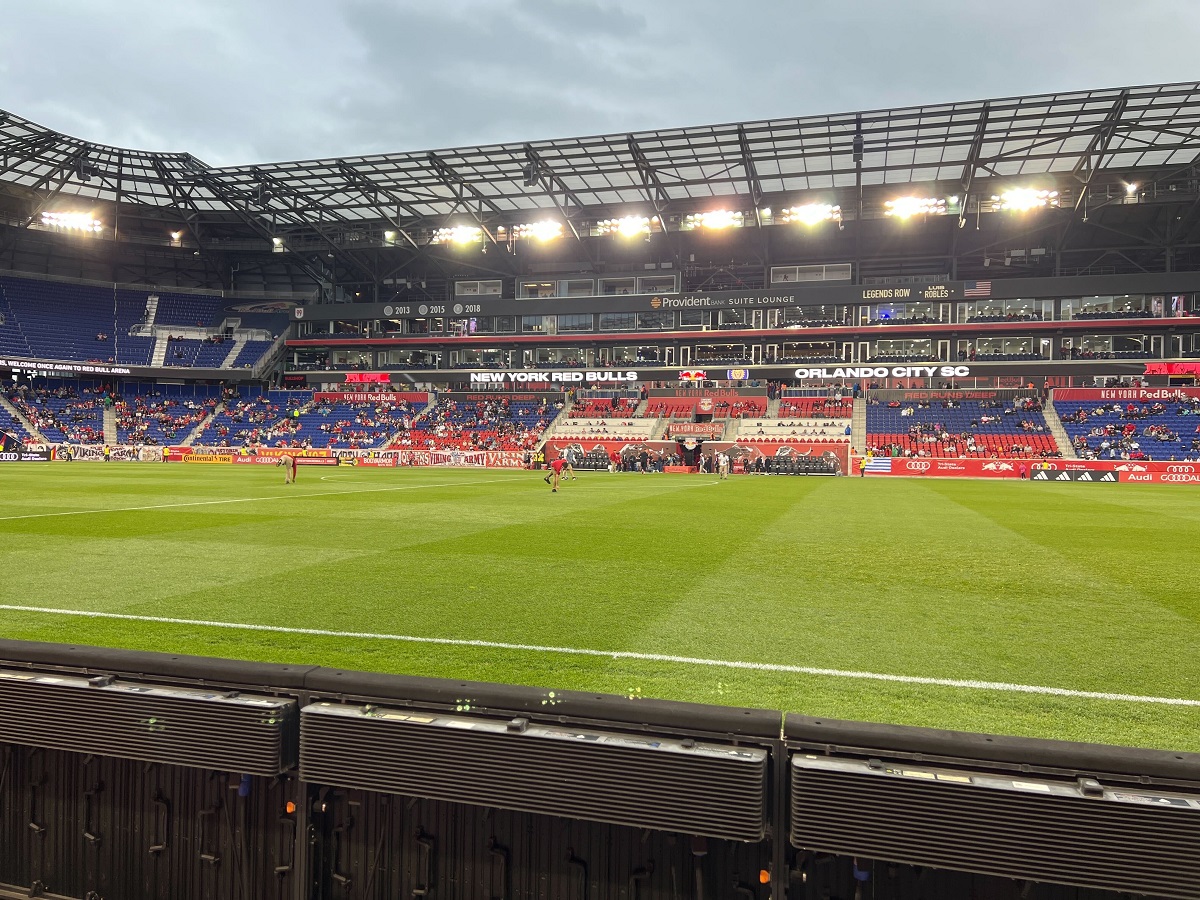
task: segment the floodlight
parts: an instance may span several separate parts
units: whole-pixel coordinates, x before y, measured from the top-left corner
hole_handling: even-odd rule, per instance
[[[715,210],[702,213],[690,214],[685,217],[681,225],[682,230],[694,230],[700,228],[719,230],[731,227],[742,227],[744,223],[744,215],[741,211]]]
[[[91,232],[97,232],[102,229],[102,225],[91,213],[75,212],[43,212],[40,216],[42,227],[70,230],[75,230]]]
[[[1137,192],[1139,187],[1137,183],[1131,183],[1126,185],[1126,190],[1127,194],[1132,195]]]
[[[784,209],[780,221],[785,224],[792,223],[799,223],[812,226],[824,221],[841,220],[841,213],[840,206],[820,203],[810,203]]]
[[[1041,208],[1059,206],[1059,195],[1058,191],[1032,188],[1016,188],[991,197],[994,205],[997,209],[1023,212]]]
[[[559,222],[551,220],[545,220],[539,222],[524,224],[513,227],[512,232],[515,236],[522,238],[530,238],[544,242],[560,238],[563,233],[563,225]]]
[[[947,211],[947,200],[939,198],[901,197],[885,202],[885,216],[900,218],[907,218],[919,215],[944,215]]]
[[[611,234],[617,234],[623,237],[628,238],[650,233],[650,219],[644,216],[631,215],[615,219],[601,220],[595,224],[599,235]]]
[[[461,225],[459,226],[438,228],[434,232],[431,242],[435,244],[446,243],[453,243],[461,245],[480,242],[482,238],[482,229],[477,226],[469,226]]]
[[[182,231],[174,231],[170,233],[172,241],[179,241],[182,236]]]

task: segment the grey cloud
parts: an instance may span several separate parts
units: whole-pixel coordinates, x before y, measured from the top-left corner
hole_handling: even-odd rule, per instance
[[[20,115],[90,140],[145,149],[186,150],[214,164],[409,150],[801,115],[1194,78],[1191,43],[1200,29],[1200,5],[1182,0],[1148,0],[1134,7],[1116,0],[1012,0],[1004,5],[926,0],[742,0],[489,0],[330,0],[217,0],[189,5],[147,0],[41,0],[7,8],[0,38],[0,105]]]

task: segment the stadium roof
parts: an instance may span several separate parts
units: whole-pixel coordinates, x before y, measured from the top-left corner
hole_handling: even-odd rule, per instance
[[[44,207],[60,195],[179,210],[182,216],[229,213],[244,217],[271,213],[276,220],[310,225],[379,221],[435,226],[459,212],[495,221],[533,211],[557,209],[564,214],[636,203],[692,209],[714,198],[740,197],[755,205],[774,195],[848,188],[941,182],[961,185],[965,192],[975,178],[1063,175],[1089,185],[1099,174],[1190,166],[1200,155],[1200,82],[1028,96],[983,101],[490,146],[215,168],[186,153],[157,153],[96,144],[51,131],[10,113],[0,111],[0,185],[32,191]]]

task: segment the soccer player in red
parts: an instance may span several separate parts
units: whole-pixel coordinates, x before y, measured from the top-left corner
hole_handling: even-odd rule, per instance
[[[560,456],[552,461],[549,465],[551,471],[545,476],[544,480],[552,485],[552,492],[557,492],[560,481],[562,471],[567,462]]]

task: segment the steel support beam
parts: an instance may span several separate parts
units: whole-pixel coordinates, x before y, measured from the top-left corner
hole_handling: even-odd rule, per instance
[[[563,217],[564,221],[590,263],[594,265],[595,260],[572,218],[573,214],[568,203],[574,203],[576,211],[583,211],[584,205],[578,197],[552,169],[528,142],[523,149],[532,174],[537,180],[544,193]],[[562,193],[563,201],[559,201],[556,191]]]
[[[633,134],[628,134],[627,139],[627,145],[642,182],[643,189],[656,212],[661,218],[671,199],[659,178],[656,171],[642,150],[638,145]]]

